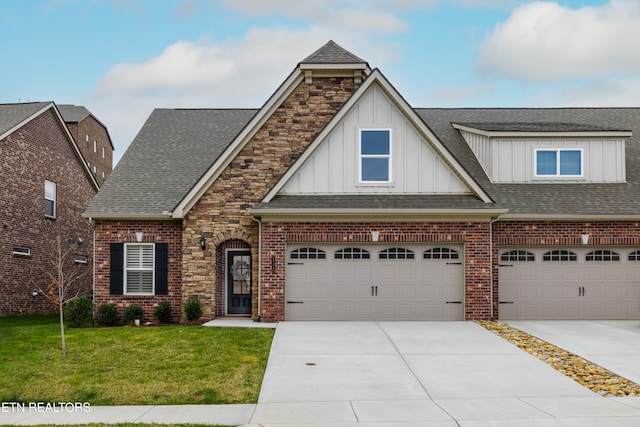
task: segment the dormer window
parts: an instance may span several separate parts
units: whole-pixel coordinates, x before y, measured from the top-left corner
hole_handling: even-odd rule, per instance
[[[360,134],[359,155],[360,183],[373,184],[386,184],[391,183],[392,177],[392,170],[391,129],[361,129]]]
[[[535,149],[535,169],[537,177],[579,177],[583,175],[582,158],[582,149]]]

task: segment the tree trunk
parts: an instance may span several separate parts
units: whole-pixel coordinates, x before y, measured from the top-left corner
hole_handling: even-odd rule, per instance
[[[59,314],[60,326],[61,334],[62,352],[63,356],[66,356],[66,344],[64,326],[64,317],[63,300],[62,295],[60,295],[59,302]],[[60,286],[59,290],[62,289]]]

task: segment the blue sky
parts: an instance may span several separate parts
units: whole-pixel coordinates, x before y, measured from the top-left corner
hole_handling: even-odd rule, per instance
[[[177,108],[260,107],[301,60],[331,39],[380,69],[413,107],[537,107],[570,106],[640,106],[640,2],[636,0],[565,0],[547,1],[509,0],[66,0],[3,0],[0,4],[0,47],[4,60],[0,73],[0,103],[43,101],[84,105],[107,125],[116,147],[115,160],[119,159],[154,108]]]

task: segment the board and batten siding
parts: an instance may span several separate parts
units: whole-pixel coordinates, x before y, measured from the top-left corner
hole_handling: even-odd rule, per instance
[[[598,138],[493,138],[464,131],[460,131],[463,136],[487,173],[492,182],[501,183],[579,182],[602,183],[625,182],[625,139]],[[569,149],[582,149],[583,157],[583,176],[578,178],[573,177],[563,178],[559,177],[549,178],[535,177],[535,149],[550,149],[548,148]]]
[[[374,84],[317,148],[281,190],[279,194],[343,194],[366,193],[446,193],[453,194],[470,193],[469,189],[442,159],[425,138],[395,105],[379,86]],[[359,183],[359,129],[390,129],[392,142],[392,184],[376,185]]]

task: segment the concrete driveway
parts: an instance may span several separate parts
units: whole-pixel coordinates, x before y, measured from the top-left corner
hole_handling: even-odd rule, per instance
[[[352,425],[481,426],[537,425],[542,426],[640,425],[640,400],[635,398],[603,398],[595,394],[499,337],[472,322],[284,322],[278,325],[259,399],[250,423],[266,426],[319,424]]]
[[[621,376],[640,384],[640,321],[507,321],[508,324],[580,356]]]

